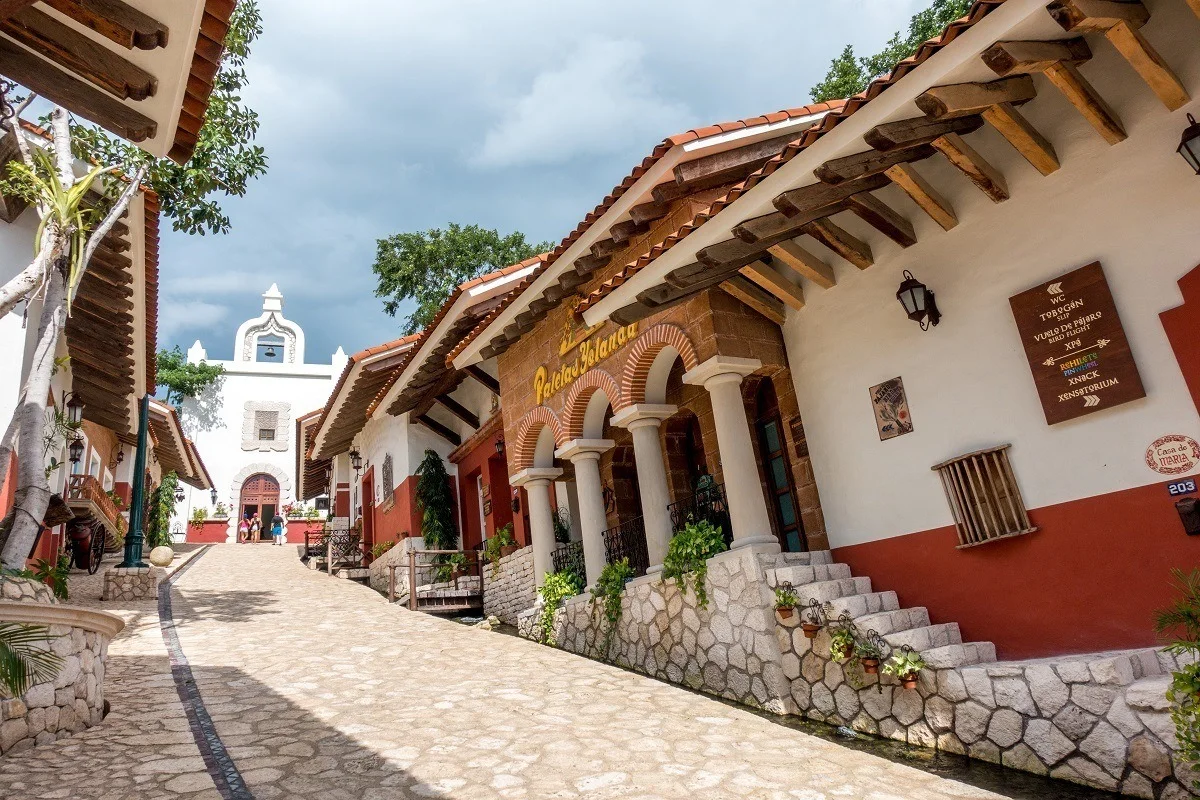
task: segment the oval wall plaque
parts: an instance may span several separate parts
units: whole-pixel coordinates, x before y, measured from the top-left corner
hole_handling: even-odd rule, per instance
[[[1200,466],[1200,443],[1188,436],[1174,434],[1161,437],[1153,442],[1147,450],[1145,458],[1147,465],[1153,470],[1161,474],[1169,475],[1182,474]]]

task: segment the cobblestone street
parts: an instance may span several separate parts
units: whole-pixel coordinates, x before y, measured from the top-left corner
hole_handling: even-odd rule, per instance
[[[393,608],[374,591],[303,568],[293,547],[219,545],[198,556],[177,579],[172,596],[176,631],[219,740],[237,770],[224,793],[212,779],[221,758],[206,765],[174,682],[153,602],[117,609],[129,625],[110,648],[110,715],[101,726],[73,738],[0,759],[0,798],[140,798],[144,797],[377,798],[727,798],[990,798],[998,795],[820,739],[670,685],[523,640]],[[95,603],[76,585],[74,602]]]

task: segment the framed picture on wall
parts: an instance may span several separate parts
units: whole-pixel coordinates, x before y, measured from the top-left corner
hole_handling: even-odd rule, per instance
[[[912,432],[913,427],[902,379],[897,377],[869,388],[880,440],[885,441]]]

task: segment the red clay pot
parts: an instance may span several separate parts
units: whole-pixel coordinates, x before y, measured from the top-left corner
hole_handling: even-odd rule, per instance
[[[811,639],[815,639],[821,627],[819,624],[808,622],[800,624],[806,638]]]
[[[879,664],[879,659],[875,658],[864,658],[860,660],[866,674],[878,674]]]
[[[499,547],[500,557],[506,557],[511,555],[519,549],[519,545],[507,545]]]
[[[793,616],[794,612],[794,608],[777,608],[776,611],[777,614],[781,620],[785,620],[789,619]]]
[[[902,677],[902,684],[905,689],[916,689],[918,682],[918,678],[916,674],[909,674]]]

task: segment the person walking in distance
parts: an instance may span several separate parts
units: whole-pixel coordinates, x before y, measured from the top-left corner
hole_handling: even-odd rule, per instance
[[[238,543],[245,543],[249,534],[249,523],[248,518],[244,516],[239,522],[238,529]]]
[[[249,526],[249,540],[256,542],[260,541],[260,536],[262,525],[261,521],[257,512],[255,512],[251,518]]]
[[[280,514],[276,513],[272,520],[271,527],[271,532],[274,540],[273,545],[283,546],[284,527],[285,523],[284,519]]]

